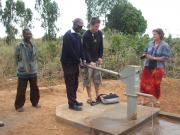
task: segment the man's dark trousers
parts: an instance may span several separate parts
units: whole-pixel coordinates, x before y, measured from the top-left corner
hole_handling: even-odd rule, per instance
[[[67,95],[68,101],[68,103],[70,106],[76,104],[76,99],[77,95],[76,94],[78,88],[78,84],[79,68],[79,64],[72,64],[62,63],[62,65],[64,73],[64,78],[66,86]]]
[[[23,107],[23,106],[25,102],[27,85],[27,84],[29,80],[30,86],[30,100],[32,104],[32,106],[36,106],[38,104],[40,96],[39,93],[39,89],[37,85],[37,75],[36,75],[32,77],[28,77],[24,78],[18,77],[18,81],[17,92],[15,103],[15,109],[17,109]]]

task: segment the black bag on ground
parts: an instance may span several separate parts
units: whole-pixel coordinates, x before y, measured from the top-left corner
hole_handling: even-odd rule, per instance
[[[108,94],[100,94],[98,97],[101,102],[101,103],[106,104],[112,104],[120,102],[119,101],[119,96],[116,94],[110,93]]]

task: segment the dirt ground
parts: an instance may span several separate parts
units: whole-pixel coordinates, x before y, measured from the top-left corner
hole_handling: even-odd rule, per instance
[[[63,104],[67,103],[65,90],[65,86],[63,82],[57,81],[51,82],[54,86],[48,88],[48,82],[42,80],[39,84],[40,88],[41,99],[40,97],[40,103],[42,107],[38,109],[31,107],[29,99],[29,91],[27,91],[27,97],[26,102],[24,107],[25,111],[23,112],[16,112],[14,109],[14,102],[16,91],[16,79],[8,79],[5,84],[0,81],[0,120],[4,121],[5,125],[4,127],[0,127],[0,135],[87,135],[89,134],[65,124],[57,122],[55,116],[55,109],[57,105]],[[161,85],[162,92],[160,100],[161,104],[161,111],[164,111],[173,113],[180,114],[180,80],[167,78],[163,79],[162,86]],[[126,101],[126,96],[122,95],[125,91],[125,85],[121,81],[117,80],[103,80],[103,84],[101,89],[101,93],[115,92],[119,94],[121,101]],[[78,92],[78,98],[81,102],[86,100],[86,92],[87,91],[83,90],[82,84],[80,82]]]

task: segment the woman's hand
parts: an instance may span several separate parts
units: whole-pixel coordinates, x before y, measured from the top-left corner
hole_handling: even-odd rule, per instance
[[[150,60],[156,60],[156,57],[152,56],[153,55],[146,54],[146,58]]]

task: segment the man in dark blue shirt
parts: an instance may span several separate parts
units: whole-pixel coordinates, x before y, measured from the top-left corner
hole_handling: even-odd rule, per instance
[[[64,77],[66,86],[67,96],[68,100],[69,108],[70,109],[77,111],[81,111],[83,103],[77,101],[76,98],[77,98],[76,94],[78,87],[79,68],[80,60],[84,61],[85,63],[83,51],[81,38],[79,34],[78,34],[84,25],[82,19],[78,18],[76,18],[73,22],[73,26],[71,30],[67,31],[63,37],[63,42],[61,58],[62,67],[64,72]]]

